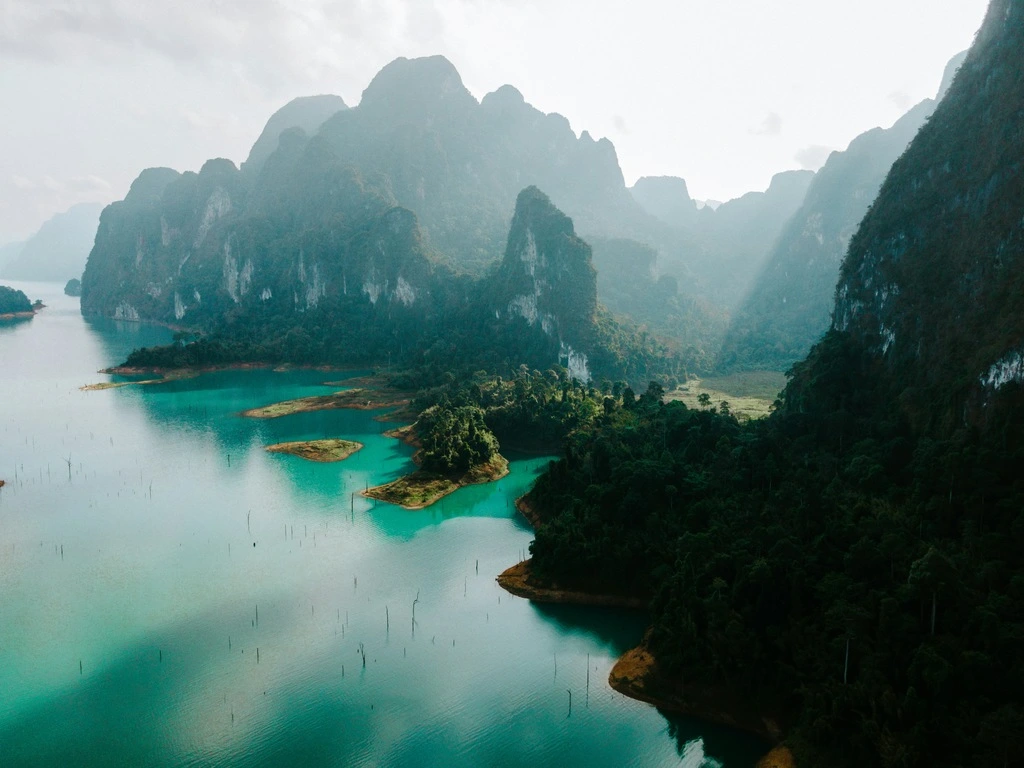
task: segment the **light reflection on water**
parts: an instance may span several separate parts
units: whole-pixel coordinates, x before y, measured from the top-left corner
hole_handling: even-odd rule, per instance
[[[605,684],[612,662],[642,635],[643,616],[565,607],[537,607],[500,591],[493,577],[527,550],[532,534],[511,507],[547,463],[544,458],[514,459],[509,476],[498,483],[464,489],[426,511],[412,512],[363,499],[357,492],[410,470],[409,448],[380,434],[385,426],[364,411],[330,411],[263,421],[239,418],[242,409],[326,391],[321,382],[339,376],[312,371],[219,373],[162,385],[81,393],[77,387],[107,378],[96,370],[120,362],[133,347],[169,341],[168,330],[82,319],[58,286],[36,285],[27,290],[49,306],[31,322],[0,328],[0,478],[10,482],[0,494],[0,759],[3,765],[602,765],[752,765],[759,745],[747,737],[687,720],[668,720],[651,707],[619,696]],[[354,438],[367,446],[342,463],[320,464],[262,451],[267,443],[326,436]]]

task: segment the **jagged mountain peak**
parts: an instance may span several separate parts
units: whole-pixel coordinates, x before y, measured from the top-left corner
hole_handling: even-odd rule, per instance
[[[147,204],[159,200],[168,186],[182,176],[180,173],[173,169],[165,167],[156,167],[143,170],[132,183],[128,193],[124,199],[124,203],[135,204]]]
[[[476,100],[464,85],[459,73],[453,64],[443,56],[434,56],[410,59],[404,57],[396,59],[380,70],[364,91],[358,109],[363,112],[388,115],[394,118],[428,118],[477,105]]]

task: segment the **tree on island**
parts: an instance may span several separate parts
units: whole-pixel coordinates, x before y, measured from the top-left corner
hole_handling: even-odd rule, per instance
[[[467,471],[472,467],[487,463],[498,453],[498,441],[485,423],[483,410],[474,406],[451,407],[444,405],[437,405],[424,410],[417,422],[417,433],[422,444],[421,463],[423,469],[444,474]]]
[[[23,292],[6,286],[0,286],[0,315],[26,313],[33,311],[33,305]]]

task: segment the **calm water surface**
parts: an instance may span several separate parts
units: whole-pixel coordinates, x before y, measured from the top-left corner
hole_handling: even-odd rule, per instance
[[[133,347],[169,342],[170,333],[161,328],[85,320],[56,284],[16,284],[49,307],[31,321],[0,327],[0,478],[8,482],[0,492],[0,766],[380,765],[395,766],[753,766],[760,744],[741,734],[666,715],[612,692],[605,679],[616,657],[641,638],[644,617],[613,612],[536,606],[502,592],[493,579],[527,550],[532,534],[511,507],[547,463],[538,457],[513,460],[510,475],[499,483],[463,489],[430,509],[414,513],[352,495],[411,470],[410,449],[384,436],[373,412],[335,411],[262,421],[239,418],[238,411],[284,399],[329,392],[322,382],[339,376],[317,372],[229,372],[161,385],[83,392],[78,387],[111,378],[95,371],[121,361]],[[345,462],[322,465],[262,450],[267,443],[329,436],[357,439],[366,447]]]

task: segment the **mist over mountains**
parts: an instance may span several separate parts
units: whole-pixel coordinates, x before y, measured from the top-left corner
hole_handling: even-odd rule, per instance
[[[56,215],[44,223],[35,234],[23,243],[9,244],[0,248],[0,278],[24,280],[62,282],[82,275],[89,254],[93,246],[102,205],[97,203],[82,203]]]

